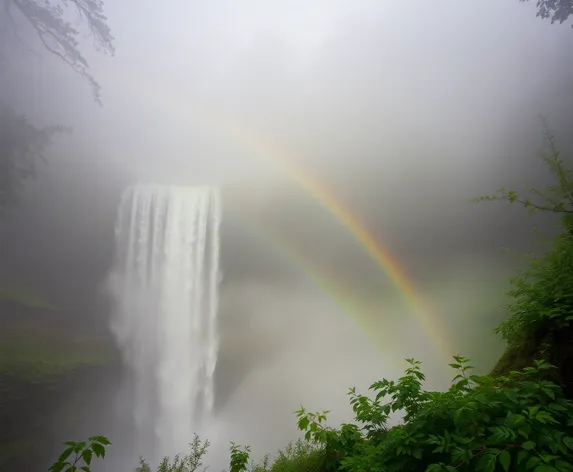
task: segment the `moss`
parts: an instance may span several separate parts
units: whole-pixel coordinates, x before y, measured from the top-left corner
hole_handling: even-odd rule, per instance
[[[548,345],[546,340],[535,335],[528,335],[519,343],[508,346],[503,354],[493,369],[490,375],[495,376],[503,376],[508,374],[512,371],[520,370],[526,367],[532,366],[535,360],[546,358]]]
[[[508,347],[492,371],[493,376],[506,375],[512,371],[519,370],[533,365],[534,361],[542,359],[546,360],[555,366],[557,370],[547,373],[546,379],[554,381],[562,386],[568,398],[573,399],[573,326],[551,329],[547,326],[540,326],[532,333],[525,336],[521,342]]]

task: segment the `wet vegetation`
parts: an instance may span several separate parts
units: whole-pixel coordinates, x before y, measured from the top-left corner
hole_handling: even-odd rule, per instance
[[[532,258],[524,271],[513,278],[506,319],[497,330],[507,343],[507,349],[489,376],[473,376],[468,358],[457,356],[450,365],[454,371],[452,387],[446,392],[425,391],[421,363],[411,358],[404,376],[397,380],[374,381],[367,396],[351,388],[347,394],[355,416],[354,422],[335,427],[328,425],[328,412],[310,412],[301,407],[293,420],[305,437],[257,463],[252,461],[249,447],[230,444],[229,472],[306,472],[507,471],[544,472],[573,471],[573,184],[570,167],[561,157],[551,132],[545,133],[549,153],[543,158],[554,174],[555,184],[543,190],[529,189],[527,196],[504,188],[496,195],[477,200],[504,200],[524,206],[528,210],[554,213],[561,222],[561,231],[545,254]],[[98,367],[108,364],[113,356],[110,346],[86,333],[79,335],[52,329],[58,308],[5,281],[0,281],[0,313],[17,313],[15,317],[3,319],[0,334],[0,470],[27,470],[26,458],[39,451],[37,438],[47,434],[48,416],[63,395],[82,377],[93,378]],[[10,107],[0,103],[0,218],[17,204],[25,181],[33,176],[54,135],[64,130],[61,126],[37,127]],[[63,10],[47,2],[5,1],[6,13],[22,15],[42,40],[47,34],[58,44],[47,48],[87,81],[96,102],[100,102],[100,86],[90,74],[87,61],[77,48],[79,32],[65,20]],[[68,441],[63,452],[50,468],[50,472],[89,471],[97,460],[103,460],[111,441],[105,436],[96,436],[81,442]],[[102,1],[73,2],[90,28],[95,43],[108,53],[114,53],[113,38],[107,25]],[[201,461],[210,443],[194,437],[188,453],[161,461],[157,472],[192,472],[205,469]],[[571,0],[549,1],[537,1],[538,15],[557,23],[565,21],[572,12]],[[151,472],[152,468],[143,458],[135,471]],[[399,413],[403,419],[398,426],[390,426],[389,417]]]
[[[252,462],[250,448],[231,443],[229,472],[289,472],[302,471],[331,472],[482,471],[486,472],[505,471],[562,472],[573,471],[573,378],[572,373],[573,269],[573,185],[570,168],[558,151],[552,134],[546,129],[547,155],[542,158],[556,177],[554,184],[543,190],[529,188],[527,197],[513,190],[501,189],[495,196],[479,198],[475,200],[502,200],[520,204],[532,212],[545,211],[554,213],[561,220],[561,231],[546,252],[538,257],[532,257],[522,272],[512,278],[506,319],[496,330],[507,343],[507,350],[489,376],[473,375],[469,359],[457,355],[450,365],[454,372],[452,384],[447,392],[425,391],[421,362],[410,358],[404,376],[396,380],[383,379],[372,384],[368,396],[350,388],[348,396],[355,417],[353,422],[335,427],[328,425],[328,412],[309,412],[303,406],[296,414],[297,427],[305,436],[276,454],[272,462],[267,455],[261,462]],[[96,437],[80,443],[66,442],[68,447],[51,468],[51,472],[73,472],[79,469],[88,471],[93,457],[104,458],[108,438]],[[195,437],[188,454],[164,459],[157,468],[158,472],[191,472],[201,469],[203,457],[210,443]],[[143,458],[136,472],[151,472],[152,468]],[[391,426],[390,418],[398,413],[403,420],[397,425]]]

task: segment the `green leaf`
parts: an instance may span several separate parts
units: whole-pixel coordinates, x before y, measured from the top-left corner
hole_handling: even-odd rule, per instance
[[[93,443],[92,446],[93,453],[98,457],[104,458],[105,456],[105,447],[98,443]]]
[[[506,449],[499,454],[498,459],[502,466],[505,471],[506,472],[508,472],[511,464],[511,456],[510,454]]]
[[[487,452],[479,459],[476,469],[477,470],[485,472],[494,472],[496,464],[496,455]]]
[[[107,437],[99,435],[100,436],[94,436],[89,438],[88,441],[92,442],[96,442],[105,445],[110,445],[111,443]]]
[[[85,441],[80,442],[76,443],[73,450],[74,450],[74,452],[78,453],[84,449],[85,449],[86,445],[87,445]]]
[[[556,461],[555,466],[562,472],[568,472],[573,471],[573,465],[563,461]]]
[[[527,470],[532,469],[538,465],[541,464],[541,460],[539,457],[533,456],[534,457],[530,457],[530,458],[526,464],[526,468]]]
[[[559,470],[549,465],[548,465],[545,464],[537,466],[534,470],[534,472],[560,472]]]
[[[562,440],[562,441],[569,449],[573,450],[573,438],[569,437],[564,437]]]
[[[92,458],[93,454],[92,450],[88,449],[87,449],[82,452],[82,458],[86,464],[86,465],[90,465]]]
[[[526,450],[531,450],[535,448],[536,446],[536,444],[532,441],[527,441],[522,444],[522,448]]]
[[[52,472],[61,472],[64,467],[69,464],[66,462],[62,462],[58,461],[51,466],[49,470]]]
[[[74,451],[75,443],[72,445],[70,445],[70,447],[64,450],[61,454],[58,459],[58,462],[62,462],[66,460]]]
[[[530,453],[526,450],[520,450],[517,456],[517,463],[520,464],[521,464],[522,461],[530,455]]]

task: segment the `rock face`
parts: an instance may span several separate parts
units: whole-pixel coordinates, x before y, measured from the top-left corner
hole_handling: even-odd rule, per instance
[[[562,385],[567,398],[573,399],[573,326],[569,325],[563,328],[552,330],[543,327],[539,329],[531,336],[515,347],[508,348],[495,367],[492,374],[497,375],[505,375],[514,370],[520,370],[533,364],[534,360],[545,359],[556,367],[555,371],[549,374],[550,379]]]

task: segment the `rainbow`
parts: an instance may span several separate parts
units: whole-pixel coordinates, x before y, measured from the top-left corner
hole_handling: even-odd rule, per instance
[[[288,153],[273,148],[261,139],[248,134],[244,128],[239,128],[236,122],[219,119],[210,119],[207,123],[217,123],[218,130],[224,130],[226,135],[233,137],[236,142],[240,143],[252,152],[264,159],[275,163],[303,188],[317,200],[348,230],[369,256],[393,283],[400,293],[428,335],[442,359],[449,362],[454,353],[448,344],[446,336],[442,334],[439,324],[424,307],[423,299],[417,292],[413,284],[389,252],[368,230],[334,194]],[[201,116],[211,116],[207,112]]]
[[[287,267],[290,266],[325,294],[336,307],[336,312],[348,316],[362,333],[370,340],[383,359],[385,365],[389,364],[394,366],[403,365],[404,360],[403,355],[411,357],[411,353],[406,353],[399,337],[388,335],[388,331],[380,331],[379,317],[381,309],[364,302],[363,297],[354,296],[338,282],[322,267],[302,250],[282,235],[267,225],[263,225],[247,213],[234,210],[232,216],[238,216],[239,221],[246,223],[240,227],[249,232],[249,235],[255,239],[260,248],[268,248],[277,256],[283,260]],[[440,362],[439,366],[439,378],[445,382],[449,381],[451,374],[451,369]]]
[[[250,232],[252,236],[268,246],[283,259],[286,264],[291,266],[295,269],[303,269],[303,275],[323,292],[336,306],[342,312],[354,320],[360,330],[375,343],[377,348],[382,351],[381,345],[376,338],[375,326],[373,325],[372,310],[363,303],[356,297],[352,296],[321,267],[294,244],[278,233],[270,228],[259,224],[244,214],[236,212],[232,213],[239,216],[242,221],[249,221],[242,227]],[[384,350],[384,355],[396,353],[397,349]]]
[[[160,100],[158,92],[166,89],[166,87],[153,86],[151,94],[147,88],[143,94],[148,100],[151,96],[156,107],[167,108],[170,114],[176,113],[183,115],[180,119],[194,122],[200,126],[208,126],[214,132],[232,140],[250,152],[276,165],[316,199],[346,228],[371,259],[392,282],[397,289],[415,317],[427,334],[434,348],[444,361],[449,362],[454,352],[450,346],[447,337],[442,331],[439,320],[425,307],[425,303],[413,284],[385,246],[370,233],[366,227],[336,196],[332,191],[316,178],[289,153],[271,146],[266,142],[238,125],[236,121],[225,118],[223,114],[215,114],[212,109],[205,109],[195,105],[189,106],[165,93]],[[326,283],[324,277],[316,277],[321,287],[342,305],[347,313],[356,313],[355,308],[348,308],[348,301],[343,301],[335,295],[337,291],[330,282]],[[294,251],[289,251],[289,256],[293,258],[310,273],[316,272],[308,266],[304,258],[296,257]],[[113,82],[123,81],[123,74],[113,74]],[[134,90],[131,81],[126,89]],[[284,245],[279,245],[285,250]]]

